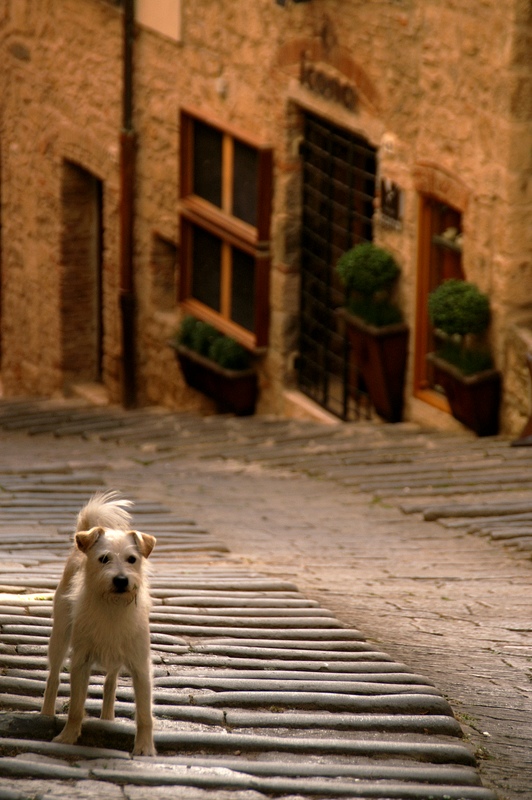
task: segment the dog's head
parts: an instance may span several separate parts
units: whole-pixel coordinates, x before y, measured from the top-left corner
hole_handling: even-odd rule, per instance
[[[94,588],[95,592],[111,602],[127,605],[134,600],[143,582],[143,562],[149,556],[157,540],[151,535],[134,531],[109,530],[99,526],[88,530],[75,533],[75,541],[77,548],[87,556],[86,567],[87,583]]]

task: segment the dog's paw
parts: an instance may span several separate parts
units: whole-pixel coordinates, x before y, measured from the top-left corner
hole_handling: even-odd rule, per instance
[[[58,736],[54,737],[53,741],[57,743],[66,744],[75,744],[78,739],[81,731],[76,728],[69,728],[67,725]]]
[[[154,745],[153,739],[143,740],[135,741],[134,747],[132,753],[133,755],[148,756],[156,756],[156,749]]]

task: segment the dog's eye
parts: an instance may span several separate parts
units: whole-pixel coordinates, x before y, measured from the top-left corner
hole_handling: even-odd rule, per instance
[[[109,555],[105,554],[99,557],[99,559],[100,563],[105,564],[107,564],[110,560],[110,559]]]
[[[133,555],[132,555],[127,558],[127,562],[131,564],[137,563],[136,562],[137,558]]]

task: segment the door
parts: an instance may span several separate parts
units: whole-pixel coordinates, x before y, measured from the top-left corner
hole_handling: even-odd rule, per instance
[[[65,385],[101,381],[102,366],[102,183],[95,176],[73,163],[65,162],[63,166],[61,259],[62,263],[61,292],[62,363]]]
[[[449,410],[447,401],[441,388],[435,384],[432,365],[426,359],[427,354],[437,349],[437,340],[428,315],[428,295],[442,283],[451,278],[464,279],[462,264],[462,217],[459,211],[444,203],[429,196],[422,196],[420,200],[420,211],[417,310],[415,371],[415,395],[443,410]]]
[[[298,376],[300,390],[329,411],[342,419],[350,419],[357,412],[350,397],[347,343],[336,310],[344,304],[344,291],[335,273],[335,266],[341,254],[358,243],[372,240],[372,224],[376,178],[376,150],[363,139],[316,116],[309,114],[304,119],[303,164],[303,203],[301,257],[300,348]]]

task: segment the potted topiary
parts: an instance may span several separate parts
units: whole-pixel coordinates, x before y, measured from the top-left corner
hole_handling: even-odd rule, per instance
[[[170,344],[174,349],[185,379],[188,385],[206,394],[216,401],[219,412],[230,412],[240,415],[249,415],[254,413],[257,399],[258,389],[257,373],[251,366],[251,354],[235,340],[222,334],[212,326],[193,317],[189,316],[184,318],[178,332]]]
[[[389,422],[397,422],[402,419],[409,333],[407,325],[402,321],[401,311],[391,300],[392,291],[400,273],[400,269],[392,255],[382,248],[370,243],[362,243],[342,254],[335,268],[346,290],[346,307],[341,311],[346,323],[351,355],[352,368],[356,374],[362,377],[370,399],[378,414]]]
[[[442,387],[448,399],[453,416],[481,436],[497,434],[499,427],[499,413],[501,390],[501,375],[493,366],[491,355],[482,338],[490,323],[490,307],[488,297],[479,291],[476,285],[460,279],[448,279],[429,295],[428,304],[429,316],[440,344],[436,352],[427,355],[434,368],[434,382]]]

